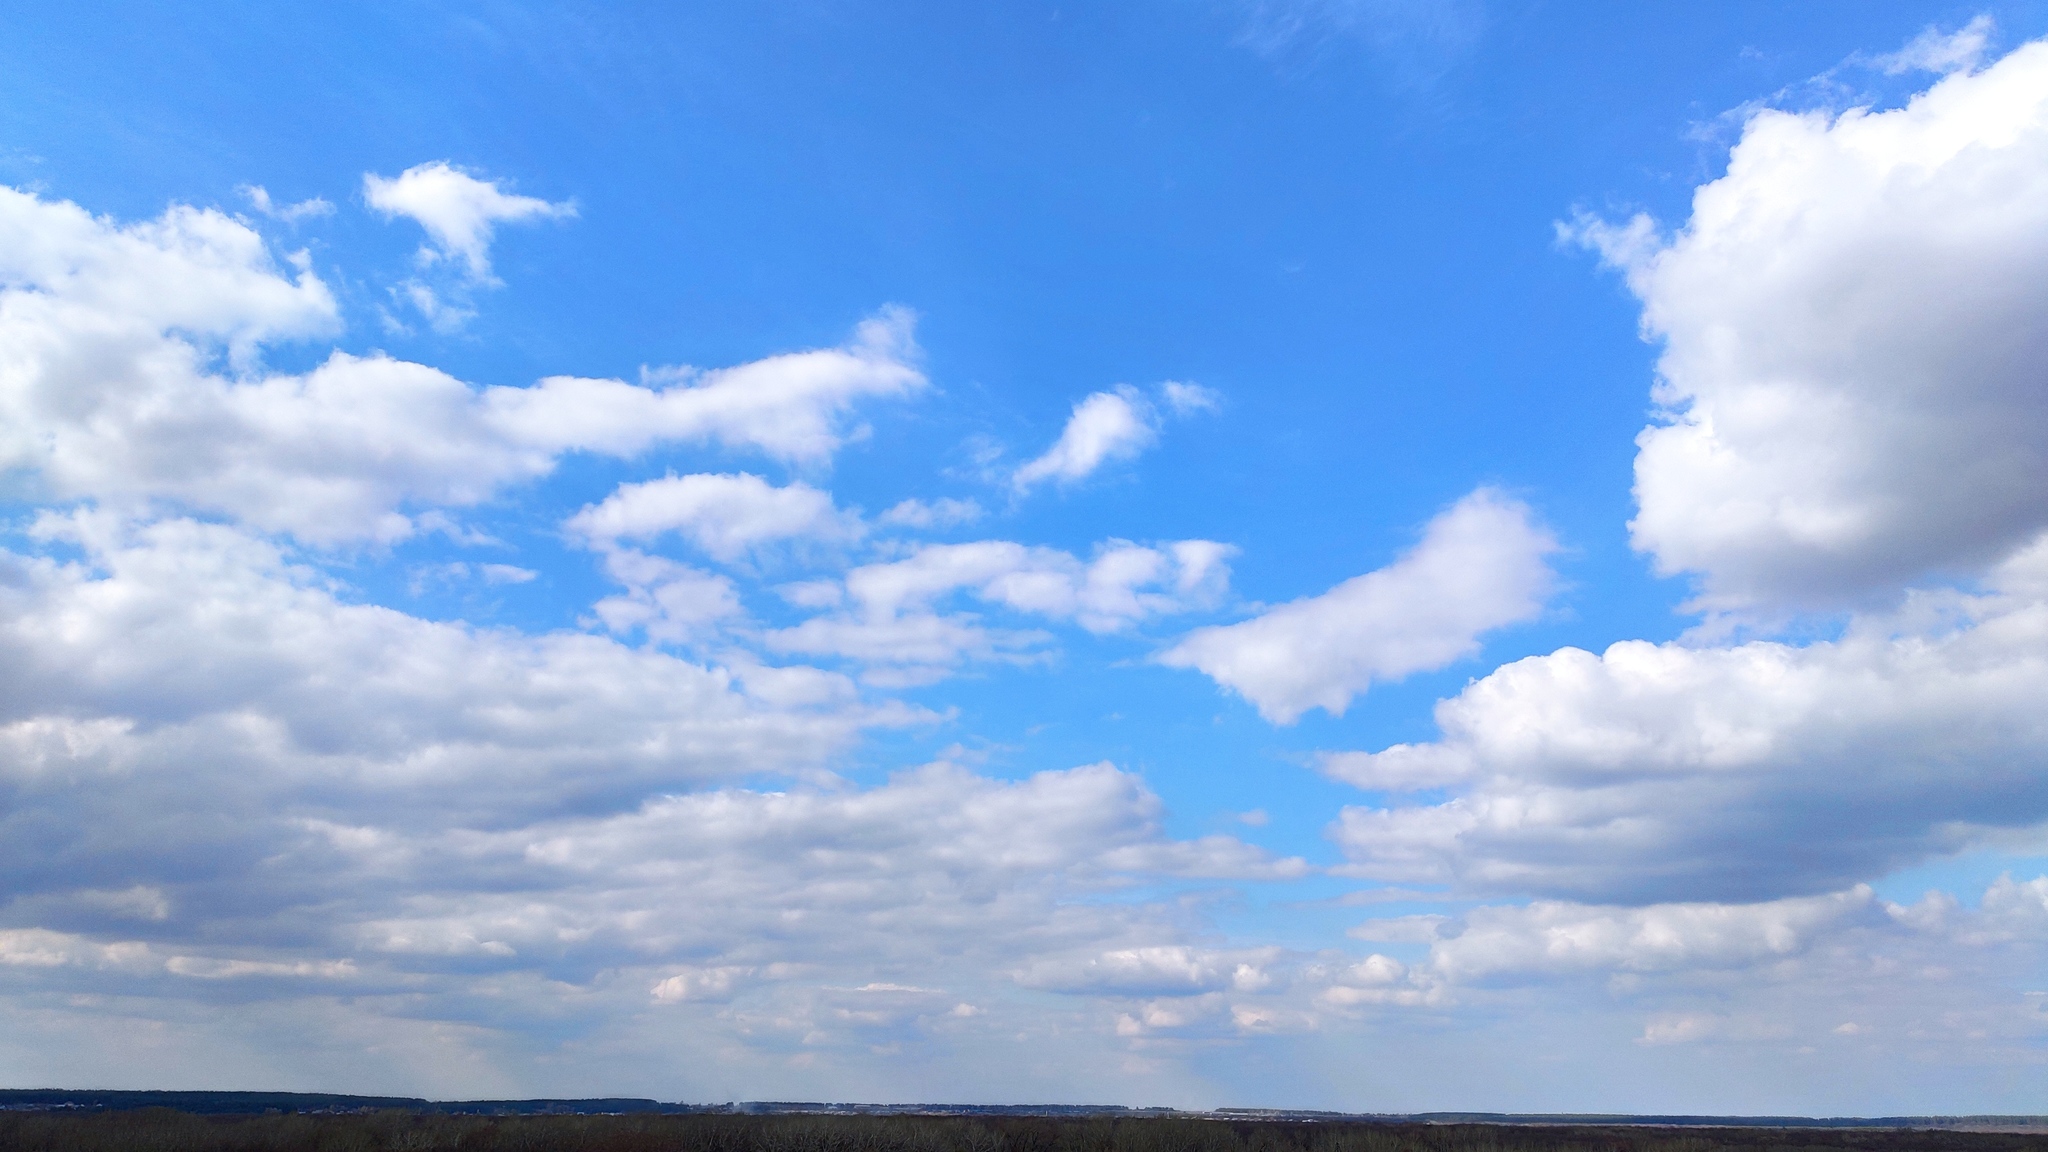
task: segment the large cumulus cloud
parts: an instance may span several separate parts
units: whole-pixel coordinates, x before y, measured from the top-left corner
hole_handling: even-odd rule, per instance
[[[1957,574],[1998,559],[2048,526],[2048,509],[2037,496],[2048,482],[2048,328],[2040,319],[2048,310],[2048,43],[2027,44],[1980,72],[1957,71],[1897,110],[1795,113],[1764,109],[1748,121],[1723,177],[1697,190],[1690,219],[1668,240],[1644,217],[1623,226],[1584,221],[1576,231],[1622,268],[1643,305],[1643,331],[1664,344],[1655,399],[1669,417],[1640,434],[1633,539],[1664,572],[1695,575],[1705,607],[1770,611],[1854,604],[1929,574]]]
[[[2039,549],[1999,573],[2011,588],[1981,596],[1924,596],[1906,616],[1866,620],[1842,639],[1799,646],[1762,640],[1722,649],[1627,641],[1596,655],[1575,648],[1526,659],[1489,674],[1437,708],[1443,737],[1435,742],[1324,758],[1325,770],[1360,787],[1393,794],[1449,789],[1456,795],[1437,803],[1347,809],[1337,833],[1361,875],[1455,881],[1476,889],[1606,900],[1757,899],[1826,891],[1969,846],[1994,829],[2023,829],[2048,820],[2048,718],[2038,704],[2048,692],[2048,605],[2035,595],[2048,549]]]
[[[1437,706],[1438,739],[1319,758],[1325,773],[1373,794],[1330,827],[1354,874],[1384,881],[1430,882],[1473,901],[1537,898],[1367,922],[1360,939],[1428,943],[1426,955],[1357,970],[1325,1000],[1363,1004],[1428,994],[1499,1000],[1597,987],[1639,1015],[1644,1048],[1737,1045],[1853,1061],[1859,1053],[2021,1061],[2048,1027],[2028,980],[2041,956],[2041,881],[2007,876],[1984,890],[1975,910],[1942,891],[1909,906],[1881,901],[1866,883],[1970,849],[2040,847],[2048,818],[2048,508],[2040,501],[2048,453],[2048,44],[2028,44],[1981,71],[1963,70],[1975,49],[1921,45],[1956,70],[1897,110],[1752,115],[1722,177],[1699,189],[1691,219],[1667,240],[1646,220],[1575,228],[1629,274],[1647,334],[1665,345],[1654,395],[1666,417],[1640,436],[1633,538],[1661,572],[1690,576],[1708,624],[1676,642],[1621,641],[1598,653],[1571,648],[1506,664]]]

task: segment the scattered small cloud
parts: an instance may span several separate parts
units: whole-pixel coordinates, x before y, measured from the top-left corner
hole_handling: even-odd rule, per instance
[[[1527,506],[1493,489],[1479,489],[1433,519],[1419,544],[1385,568],[1351,579],[1325,593],[1272,608],[1242,623],[1197,629],[1157,658],[1166,666],[1198,669],[1248,700],[1273,724],[1291,724],[1312,707],[1338,716],[1373,683],[1441,667],[1476,651],[1486,632],[1532,618],[1543,609],[1555,579],[1545,558],[1559,547]]]
[[[1040,456],[1022,465],[1012,476],[1012,486],[1021,493],[1049,479],[1071,484],[1091,474],[1106,462],[1134,457],[1155,441],[1157,432],[1151,407],[1133,388],[1126,386],[1113,391],[1094,393],[1077,403],[1058,440]]]
[[[274,202],[270,193],[262,185],[244,185],[239,189],[260,215],[292,224],[308,219],[333,215],[335,206],[324,198],[316,197],[289,204],[279,204]]]
[[[837,612],[769,633],[766,642],[780,651],[837,656],[873,665],[868,674],[895,683],[932,683],[966,660],[1026,659],[1051,637],[1034,629],[991,627],[973,614],[945,609],[955,596],[968,596],[984,605],[1044,619],[1074,623],[1100,636],[1123,632],[1148,619],[1214,605],[1228,589],[1230,547],[1212,541],[1184,540],[1152,546],[1117,540],[1103,542],[1087,560],[1061,550],[995,539],[965,543],[920,545],[901,559],[855,567],[839,582],[806,582],[782,587],[783,598],[808,606],[837,607]]]
[[[364,199],[387,218],[409,217],[426,230],[430,243],[419,251],[422,266],[450,260],[460,263],[470,282],[493,283],[488,251],[498,224],[576,217],[578,211],[573,201],[555,202],[505,192],[496,181],[479,178],[442,160],[415,165],[392,179],[367,172],[363,178]]]
[[[929,501],[913,498],[899,502],[876,518],[881,525],[914,529],[941,529],[973,523],[985,514],[979,503],[971,499],[941,498]]]
[[[408,279],[388,290],[395,301],[416,311],[433,331],[445,334],[458,332],[479,314],[474,306],[450,301],[428,284],[416,279]],[[397,334],[407,334],[407,328],[391,314],[385,313]]]
[[[1183,416],[1201,412],[1214,412],[1220,409],[1222,398],[1219,392],[1198,384],[1174,381],[1166,381],[1160,387],[1160,393],[1168,408],[1173,414]]]
[[[857,515],[837,509],[830,494],[800,481],[779,487],[752,473],[694,474],[620,485],[603,502],[585,507],[565,522],[565,529],[604,550],[624,539],[647,541],[675,532],[715,559],[731,563],[770,543],[801,540],[823,544],[846,543],[859,539],[867,530]]]
[[[1050,479],[1066,486],[1084,479],[1107,463],[1134,458],[1157,441],[1162,427],[1160,404],[1174,417],[1214,411],[1221,405],[1220,393],[1193,383],[1170,381],[1160,386],[1157,401],[1129,385],[1091,394],[1077,402],[1059,438],[1044,453],[1020,466],[1011,476],[1012,489],[1021,494]]]

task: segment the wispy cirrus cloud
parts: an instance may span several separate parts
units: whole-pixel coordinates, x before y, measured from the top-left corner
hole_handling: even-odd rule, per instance
[[[1311,61],[1349,44],[1368,51],[1396,88],[1427,88],[1473,49],[1487,27],[1486,6],[1478,0],[1238,0],[1236,7],[1241,16],[1240,43],[1276,63]]]

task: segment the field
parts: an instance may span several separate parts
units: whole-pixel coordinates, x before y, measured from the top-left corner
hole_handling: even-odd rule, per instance
[[[1886,1152],[1925,1149],[1992,1152],[2048,1149],[2048,1134],[1854,1128],[1678,1127],[1590,1125],[1339,1123],[1169,1118],[661,1115],[478,1116],[391,1109],[357,1113],[206,1116],[160,1108],[117,1111],[0,1111],[0,1150],[7,1152],[390,1152],[798,1152],[1521,1152],[1758,1152],[1767,1148]]]

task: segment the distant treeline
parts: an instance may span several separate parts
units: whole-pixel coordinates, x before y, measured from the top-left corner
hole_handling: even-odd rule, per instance
[[[356,1112],[202,1115],[165,1108],[104,1110],[72,1109],[0,1111],[0,1150],[7,1152],[666,1152],[1524,1152],[1757,1152],[1786,1149],[1898,1152],[1953,1149],[1962,1152],[2048,1152],[2048,1134],[1832,1128],[1598,1126],[1323,1122],[1235,1119],[985,1116],[964,1117],[681,1114],[642,1111],[613,1115],[480,1115],[398,1109]]]

